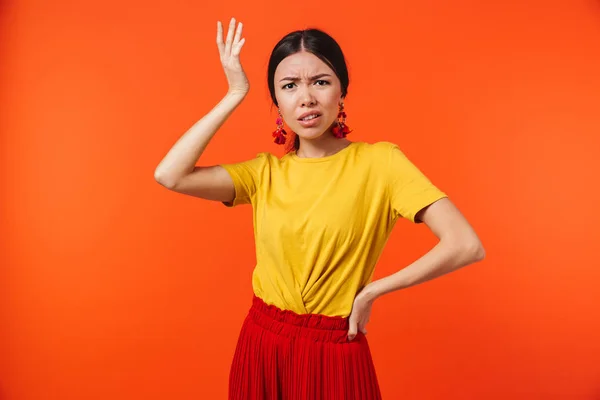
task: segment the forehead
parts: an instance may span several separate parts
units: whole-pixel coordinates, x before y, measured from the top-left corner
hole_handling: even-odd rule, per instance
[[[291,55],[282,60],[275,70],[275,77],[292,75],[296,76],[311,75],[315,75],[319,73],[329,73],[334,75],[333,70],[324,62],[312,53],[303,51]]]

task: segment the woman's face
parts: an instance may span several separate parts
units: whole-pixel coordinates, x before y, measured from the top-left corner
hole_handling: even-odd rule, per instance
[[[304,139],[314,139],[319,137],[330,128],[337,118],[340,103],[342,102],[340,81],[332,69],[315,55],[306,51],[302,51],[286,57],[277,67],[274,76],[275,95],[284,120],[291,130]],[[317,118],[311,120],[301,121],[301,116],[307,113],[318,114]]]

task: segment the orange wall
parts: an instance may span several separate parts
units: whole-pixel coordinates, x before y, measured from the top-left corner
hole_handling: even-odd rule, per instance
[[[600,398],[599,192],[600,108],[600,3],[591,1],[404,1],[363,5],[232,1],[211,5],[201,2],[58,2],[5,0],[1,5],[0,190],[0,400],[225,399],[228,369],[241,323],[250,305],[250,275],[255,261],[250,207],[230,208],[167,191],[153,180],[154,168],[178,137],[218,102],[227,89],[215,42],[217,19],[227,22],[233,14],[246,25],[242,59],[252,86],[249,96],[209,146],[202,164],[243,160],[265,150],[279,152],[270,135],[275,126],[265,79],[268,54],[278,39],[290,30],[312,26],[331,32],[347,54],[351,77],[346,107],[353,140],[397,142],[418,166],[452,198],[478,231],[488,253],[485,261],[444,277],[385,297],[376,302],[368,334],[385,399],[421,400],[436,399],[540,399],[591,400]],[[380,277],[400,269],[427,251],[436,242],[427,227],[399,222],[375,274]]]

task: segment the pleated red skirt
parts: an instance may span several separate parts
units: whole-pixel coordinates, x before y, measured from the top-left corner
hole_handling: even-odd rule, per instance
[[[348,319],[314,314],[299,314],[264,303],[260,298],[254,296],[249,313],[243,324],[234,355],[229,377],[229,400],[329,400],[333,399],[356,400],[373,400],[382,399],[369,347],[365,335],[359,332],[352,342],[347,339]]]

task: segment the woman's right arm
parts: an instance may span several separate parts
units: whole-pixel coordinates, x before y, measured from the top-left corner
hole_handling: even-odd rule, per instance
[[[221,59],[229,85],[229,89],[226,95],[212,110],[196,123],[176,142],[156,168],[154,175],[156,181],[170,190],[199,197],[205,199],[226,202],[232,201],[235,196],[235,191],[233,181],[227,171],[222,167],[217,165],[204,167],[195,166],[211,139],[231,114],[243,100],[249,91],[249,84],[239,60],[239,54],[246,38],[240,40],[242,27],[240,22],[234,36],[235,18],[230,23],[226,43],[223,42],[222,27],[219,21],[217,27],[217,43]]]
[[[156,168],[154,176],[157,182],[169,189],[181,193],[191,195],[210,200],[223,201],[231,201],[235,195],[233,182],[227,171],[222,167],[218,165],[203,167],[195,165],[208,144],[217,131],[243,99],[242,95],[228,93],[212,110],[190,128],[174,145]]]

